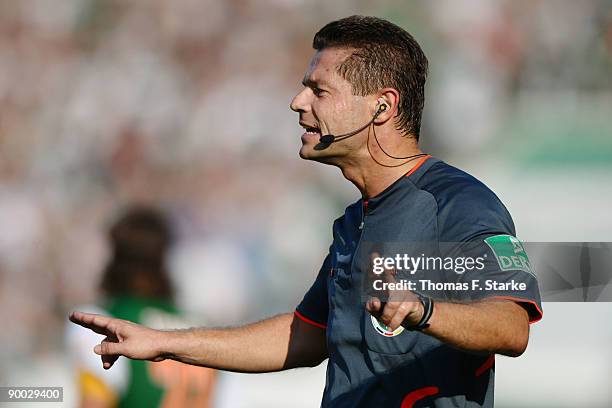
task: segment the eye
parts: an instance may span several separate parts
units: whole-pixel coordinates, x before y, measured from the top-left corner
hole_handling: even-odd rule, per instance
[[[325,91],[319,88],[315,87],[313,89],[312,87],[313,94],[318,97],[322,95]]]

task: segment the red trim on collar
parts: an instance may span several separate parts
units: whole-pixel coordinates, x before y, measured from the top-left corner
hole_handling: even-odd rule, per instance
[[[407,177],[414,173],[422,164],[430,158],[433,157],[430,155],[425,155],[427,156],[423,156],[417,163],[405,176]]]

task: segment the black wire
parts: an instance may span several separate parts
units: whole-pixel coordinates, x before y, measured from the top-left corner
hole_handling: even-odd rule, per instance
[[[406,161],[396,165],[390,165],[384,164],[378,161],[374,156],[371,151],[369,143],[370,137],[370,131],[368,128],[367,148],[370,155],[374,162],[384,167],[391,168],[399,167],[408,163],[420,157],[427,156],[427,153],[421,153],[404,157],[399,157],[393,156],[387,153],[382,147],[378,140],[375,129],[375,124],[372,128],[372,132],[374,136],[376,142],[381,151],[387,156],[391,158],[400,160],[407,159]]]
[[[368,128],[367,144],[367,148],[370,155],[374,162],[384,167],[391,168],[399,167],[404,165],[420,157],[426,156],[428,153],[421,153],[404,157],[399,157],[391,155],[384,150],[379,141],[376,134],[374,122],[375,120],[384,110],[379,108],[371,120],[366,124],[360,128],[354,131],[347,134],[335,137],[333,141],[334,143],[345,139],[351,137],[367,128]],[[371,125],[375,140],[378,146],[383,153],[390,158],[400,160],[408,159],[406,161],[396,165],[390,165],[384,164],[378,161],[374,156],[371,151],[369,143],[370,137],[370,130],[369,128]]]

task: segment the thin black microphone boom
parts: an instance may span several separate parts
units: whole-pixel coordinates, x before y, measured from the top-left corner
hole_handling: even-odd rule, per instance
[[[381,113],[386,110],[386,104],[381,104],[377,111],[371,120],[363,126],[351,132],[345,134],[337,135],[328,134],[326,135],[321,135],[319,141],[322,144],[329,145],[335,142],[337,142],[353,136],[357,134],[370,126],[378,116]]]

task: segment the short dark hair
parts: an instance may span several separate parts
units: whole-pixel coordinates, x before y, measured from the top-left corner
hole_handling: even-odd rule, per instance
[[[393,87],[401,93],[396,126],[405,135],[411,134],[419,140],[422,111],[424,106],[424,88],[427,76],[428,60],[416,40],[407,32],[393,23],[380,18],[355,15],[329,23],[316,33],[313,40],[313,48],[319,51],[324,49],[333,47],[355,49],[338,68],[338,73],[352,85],[353,94],[362,96],[369,95],[385,87]]]

